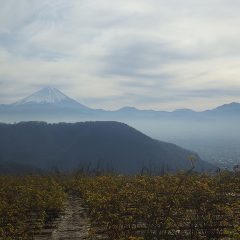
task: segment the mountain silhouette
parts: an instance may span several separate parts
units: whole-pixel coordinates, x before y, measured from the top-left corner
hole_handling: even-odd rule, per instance
[[[131,127],[125,124],[116,122],[90,122],[69,124],[71,123],[48,124],[43,122],[26,122],[15,124],[0,124],[0,162],[15,162],[23,164],[28,164],[43,169],[59,169],[72,171],[82,169],[108,171],[113,171],[121,173],[138,173],[143,170],[158,173],[188,169],[191,167],[188,156],[194,154],[173,144],[157,141],[145,135]],[[200,171],[212,169],[213,166],[203,161],[196,155],[197,162],[196,166],[196,170]]]

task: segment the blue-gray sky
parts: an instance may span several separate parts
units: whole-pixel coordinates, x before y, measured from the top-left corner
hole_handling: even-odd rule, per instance
[[[64,92],[82,103],[95,108],[116,109],[123,106],[133,106],[144,109],[161,109],[170,110],[180,108],[190,108],[198,110],[206,109],[229,102],[240,100],[240,0],[101,0],[0,0],[0,103],[11,103],[47,85],[55,86]]]

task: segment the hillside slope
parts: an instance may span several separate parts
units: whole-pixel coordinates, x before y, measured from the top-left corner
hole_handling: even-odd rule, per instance
[[[92,170],[96,169],[101,170],[115,171],[123,173],[134,173],[139,172],[143,169],[147,169],[155,172],[172,171],[189,168],[190,164],[187,157],[193,153],[189,151],[172,144],[158,141],[151,138],[132,128],[125,124],[116,122],[90,122],[69,124],[71,123],[48,124],[43,122],[26,122],[15,124],[0,124],[0,161],[16,162],[33,165],[44,169],[59,168],[65,170],[73,170],[84,169]],[[196,169],[201,171],[213,168],[210,164],[198,159]]]

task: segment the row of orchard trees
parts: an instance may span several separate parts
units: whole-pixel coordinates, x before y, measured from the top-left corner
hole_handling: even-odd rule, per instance
[[[240,239],[240,173],[234,173],[222,172],[216,175],[196,174],[190,172],[173,175],[155,176],[119,176],[115,175],[95,176],[82,175],[46,177],[42,176],[16,177],[0,177],[0,239],[33,239],[34,235],[39,232],[50,219],[56,217],[63,209],[67,194],[74,194],[83,198],[91,220],[90,238],[94,239],[98,236],[107,239],[144,239],[148,240],[163,239]]]
[[[89,211],[92,223],[91,234],[93,238],[99,234],[107,239],[144,239],[148,240],[161,239],[240,239],[240,173],[221,173],[213,176],[202,174],[187,174],[181,173],[176,175],[154,176],[138,176],[134,177],[118,176],[100,176],[96,177],[80,176],[66,180],[65,182],[67,190],[74,194],[80,195],[84,199]]]
[[[40,231],[48,221],[57,216],[63,208],[66,196],[61,185],[51,177],[42,177],[38,176],[20,177],[1,176],[0,179],[0,239],[8,240],[17,239],[33,239],[34,235]]]

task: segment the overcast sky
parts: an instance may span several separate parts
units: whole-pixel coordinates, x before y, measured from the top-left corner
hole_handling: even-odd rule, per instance
[[[179,108],[191,108],[197,110],[207,109],[225,103],[240,100],[240,0],[234,0],[94,0],[0,0],[0,103],[11,103],[47,85],[55,86],[71,97],[93,108],[117,109],[123,106],[133,106],[143,109],[156,109],[171,110]]]

